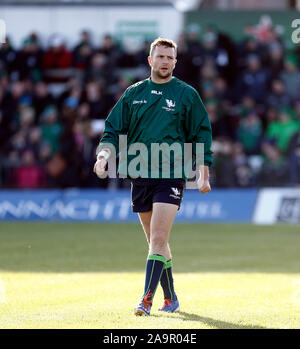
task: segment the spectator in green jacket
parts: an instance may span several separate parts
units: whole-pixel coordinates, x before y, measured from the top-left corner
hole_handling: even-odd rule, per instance
[[[272,121],[268,126],[266,130],[266,137],[271,140],[275,141],[278,148],[283,154],[286,153],[288,145],[292,137],[300,128],[300,122],[294,120],[293,121],[286,108],[283,108],[280,112],[277,120]]]

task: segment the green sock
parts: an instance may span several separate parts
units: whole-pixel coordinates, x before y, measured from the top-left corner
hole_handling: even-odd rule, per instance
[[[177,298],[176,294],[174,290],[174,283],[172,273],[172,259],[171,259],[167,261],[163,270],[162,275],[160,279],[160,282],[163,289],[165,299],[177,300]]]
[[[147,260],[146,267],[146,274],[145,281],[144,296],[142,297],[147,297],[147,301],[152,301],[153,298],[158,284],[160,280],[166,261],[166,257],[156,254],[152,254],[154,255],[149,255]]]

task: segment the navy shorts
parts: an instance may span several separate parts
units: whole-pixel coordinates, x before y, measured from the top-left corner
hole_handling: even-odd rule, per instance
[[[132,208],[133,212],[146,212],[152,210],[152,206],[154,202],[169,203],[177,205],[179,210],[183,195],[185,184],[185,180],[181,179],[148,179],[139,178],[131,180],[131,192]]]

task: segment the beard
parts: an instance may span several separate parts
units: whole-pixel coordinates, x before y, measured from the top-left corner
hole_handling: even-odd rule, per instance
[[[172,75],[172,71],[168,71],[162,74],[158,69],[157,70],[153,70],[153,74],[158,78],[164,80],[168,79]]]

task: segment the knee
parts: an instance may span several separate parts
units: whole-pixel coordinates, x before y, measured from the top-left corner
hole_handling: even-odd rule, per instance
[[[163,231],[153,231],[155,232],[151,232],[150,241],[151,246],[159,249],[164,248],[167,244],[167,233]]]

